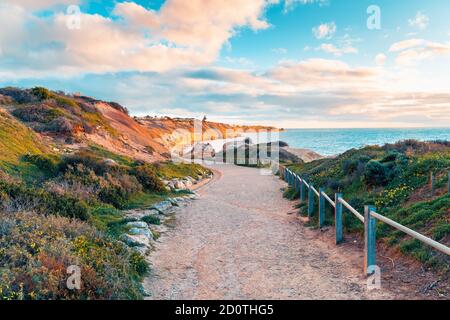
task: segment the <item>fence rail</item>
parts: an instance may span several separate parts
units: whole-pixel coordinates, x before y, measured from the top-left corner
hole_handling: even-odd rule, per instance
[[[344,199],[340,193],[335,194],[335,202],[326,194],[323,188],[319,188],[319,191],[310,183],[300,176],[284,166],[278,165],[279,176],[284,180],[300,194],[299,197],[302,202],[306,200],[306,194],[308,194],[308,217],[313,217],[315,206],[315,195],[318,199],[319,219],[319,228],[324,224],[326,200],[334,209],[335,215],[335,229],[336,245],[343,241],[343,230],[342,217],[344,208],[356,216],[364,225],[364,273],[368,275],[373,272],[373,268],[376,264],[376,224],[378,220],[396,229],[401,231],[418,240],[445,254],[450,255],[450,248],[443,244],[438,242],[392,220],[376,212],[375,206],[365,206],[364,215],[359,212],[354,208]],[[448,177],[448,191],[450,194],[450,171]],[[304,191],[307,187],[308,192]]]

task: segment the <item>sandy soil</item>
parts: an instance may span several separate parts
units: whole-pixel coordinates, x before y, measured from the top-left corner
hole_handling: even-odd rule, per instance
[[[260,175],[260,170],[229,165],[212,167],[216,173],[213,180],[199,189],[200,198],[182,210],[177,216],[174,227],[159,239],[155,251],[149,257],[154,272],[144,283],[146,290],[151,293],[150,299],[381,299],[403,299],[401,293],[386,289],[371,291],[366,290],[366,281],[362,274],[362,252],[355,252],[343,246],[335,246],[333,242],[325,240],[321,232],[304,227],[297,215],[292,202],[283,199],[280,190],[286,184],[275,176]]]

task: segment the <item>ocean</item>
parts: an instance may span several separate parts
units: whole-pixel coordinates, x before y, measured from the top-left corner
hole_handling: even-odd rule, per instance
[[[350,149],[363,147],[367,145],[381,145],[407,139],[415,139],[421,141],[444,140],[450,140],[450,128],[413,128],[401,129],[396,129],[289,129],[280,133],[280,140],[288,143],[290,147],[297,148],[304,148],[312,150],[324,156],[336,155],[344,152]]]

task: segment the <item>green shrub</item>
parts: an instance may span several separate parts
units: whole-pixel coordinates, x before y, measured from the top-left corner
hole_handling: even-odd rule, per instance
[[[65,172],[70,169],[77,167],[77,165],[81,164],[85,167],[93,170],[97,174],[102,174],[106,172],[108,167],[104,163],[101,158],[98,157],[89,152],[84,151],[77,152],[79,153],[64,156],[61,161],[59,165],[59,172]]]
[[[142,165],[134,168],[131,170],[131,174],[134,175],[146,191],[160,192],[165,191],[164,185],[161,180],[157,175],[157,173],[155,169],[151,167],[146,165]]]
[[[366,185],[370,187],[382,186],[386,185],[387,181],[386,173],[386,169],[384,165],[377,161],[372,160],[367,163],[364,173],[364,177],[363,178]]]
[[[144,274],[148,273],[148,267],[144,258],[124,245],[103,235],[87,224],[65,218],[27,213],[19,213],[12,215],[0,212],[0,299],[54,300],[115,299],[142,299],[142,288],[140,282]],[[67,268],[72,265],[80,266],[82,281],[80,290],[69,290],[66,285],[68,277]]]
[[[129,259],[130,264],[132,268],[138,276],[142,277],[146,275],[149,271],[150,269],[148,264],[143,256],[137,252],[132,252]]]
[[[289,187],[285,189],[283,193],[283,197],[290,200],[293,200],[299,197],[299,192],[293,188]]]
[[[433,228],[433,238],[437,241],[439,241],[444,238],[450,234],[450,224],[444,221],[442,224],[438,224],[437,226]]]
[[[166,162],[160,163],[153,164],[158,173],[158,175],[166,179],[181,178],[188,176],[194,177],[211,173],[210,170],[198,164],[192,163],[181,163]]]
[[[63,113],[59,110],[43,104],[40,105],[22,106],[14,110],[12,113],[15,117],[23,121],[28,122],[35,122],[42,123],[46,124],[63,115]]]
[[[52,215],[56,215],[65,217],[76,218],[82,220],[88,220],[90,216],[89,209],[85,202],[67,195],[62,195],[37,188],[30,188],[22,184],[18,183],[9,184],[0,180],[0,190],[7,198],[1,203],[10,211],[32,210],[43,214]]]
[[[92,209],[91,215],[92,217],[91,222],[97,229],[106,233],[115,238],[117,238],[124,233],[126,220],[125,221],[123,212],[111,206],[103,206]]]
[[[47,89],[43,87],[34,87],[31,91],[33,95],[37,97],[37,98],[41,100],[45,100],[49,99],[52,95],[50,91]]]
[[[344,174],[346,175],[350,175],[357,171],[359,163],[359,161],[355,160],[346,160],[343,162],[342,169]]]
[[[99,193],[99,199],[103,202],[111,204],[117,208],[123,209],[132,196],[137,194],[142,191],[142,187],[139,183],[136,177],[124,174],[115,174],[115,175],[107,173],[103,176],[106,181]]]
[[[125,191],[124,189],[119,186],[105,186],[104,188],[100,190],[99,194],[99,198],[102,202],[110,204],[117,208],[121,209],[125,207],[129,199],[129,197]]]
[[[39,169],[47,174],[52,175],[56,174],[58,171],[58,159],[55,157],[48,155],[41,154],[37,154],[31,155],[32,154],[28,154],[23,157],[23,160],[32,164],[39,168]]]
[[[160,225],[161,221],[160,221],[159,217],[151,215],[149,215],[144,217],[143,216],[142,221],[143,221],[149,224],[158,225]]]
[[[52,132],[70,136],[74,135],[76,131],[76,127],[81,127],[81,124],[76,122],[76,121],[69,119],[66,117],[57,117],[47,124],[39,129],[38,127],[37,131]]]
[[[70,98],[63,96],[57,95],[53,95],[52,98],[54,98],[56,102],[59,106],[69,110],[78,114],[79,114],[81,109],[80,108],[76,102],[76,101]]]
[[[11,98],[17,103],[21,104],[28,103],[36,101],[36,97],[32,94],[31,90],[23,90],[18,88],[12,87],[8,87],[4,88],[0,88],[0,94]]]

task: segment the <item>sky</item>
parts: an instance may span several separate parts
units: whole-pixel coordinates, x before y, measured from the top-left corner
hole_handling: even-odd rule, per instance
[[[116,101],[127,107],[133,115],[192,117],[239,124],[258,124],[289,128],[415,127],[450,127],[450,2],[445,0],[208,0],[86,1],[82,0],[0,0],[0,86],[32,87],[42,86],[71,93],[80,93],[109,101]]]

